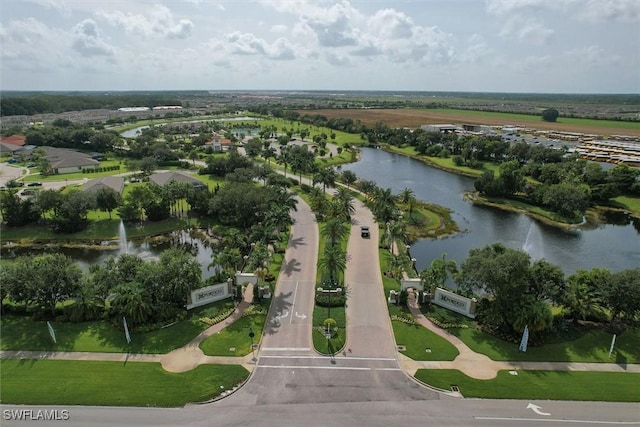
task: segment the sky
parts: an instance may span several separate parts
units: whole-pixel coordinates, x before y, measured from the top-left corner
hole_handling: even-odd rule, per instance
[[[130,90],[364,90],[571,93],[640,93],[640,0],[182,0],[156,1],[130,0],[0,0],[0,90],[92,90],[103,91]]]

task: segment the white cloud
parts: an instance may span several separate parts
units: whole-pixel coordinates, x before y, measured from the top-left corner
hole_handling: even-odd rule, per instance
[[[629,22],[635,22],[640,21],[640,1],[636,0],[589,0],[586,5],[579,9],[579,15],[586,20],[592,22],[610,21]]]
[[[280,24],[276,25],[271,26],[270,31],[270,32],[280,34],[285,33],[288,29],[289,28],[285,25]]]
[[[187,19],[182,19],[176,23],[171,10],[165,6],[160,4],[155,4],[149,12],[148,16],[141,14],[126,13],[118,10],[114,11],[99,10],[96,14],[111,25],[122,27],[128,32],[146,37],[157,36],[172,38],[183,39],[189,37],[194,26],[191,20]]]
[[[20,70],[34,70],[46,72],[53,67],[66,67],[66,62],[63,57],[64,47],[70,43],[70,37],[62,31],[52,28],[33,18],[28,18],[12,21],[7,25],[0,26],[0,60],[0,64],[5,68],[15,67]],[[45,49],[44,46],[61,46],[57,49]]]
[[[519,40],[534,44],[547,44],[554,33],[554,30],[547,28],[540,22],[531,18],[526,18],[519,16],[514,16],[507,21],[499,33],[500,36],[506,38],[515,38]]]
[[[243,55],[257,55],[276,60],[291,60],[296,58],[299,54],[299,49],[285,38],[279,38],[271,44],[261,38],[257,37],[251,33],[241,33],[236,31],[228,34],[225,37],[226,45],[224,46],[227,51],[232,54]]]
[[[369,19],[369,25],[373,33],[377,36],[384,39],[405,39],[410,38],[413,34],[413,29],[415,25],[411,19],[403,13],[392,9],[384,9],[378,11],[372,16]]]
[[[72,44],[73,49],[83,56],[91,57],[92,56],[109,56],[114,55],[115,49],[103,40],[97,25],[95,21],[91,19],[85,19],[73,28],[74,38]]]

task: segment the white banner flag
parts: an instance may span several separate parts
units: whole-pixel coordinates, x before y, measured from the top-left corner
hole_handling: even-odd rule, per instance
[[[528,326],[525,326],[521,341],[519,348],[520,351],[526,352],[528,343],[529,333]]]
[[[616,334],[614,334],[612,338],[612,339],[611,343],[608,357],[610,358],[613,350],[614,348],[615,343],[616,339]]]
[[[130,333],[129,332],[127,322],[125,317],[123,317],[123,322],[126,339],[129,344],[131,341]]]
[[[49,332],[53,341],[57,344],[57,342],[54,329],[53,328],[49,321],[47,321],[47,324]]]

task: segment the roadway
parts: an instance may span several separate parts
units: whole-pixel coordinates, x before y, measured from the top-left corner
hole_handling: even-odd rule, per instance
[[[293,212],[294,224],[252,374],[246,384],[230,395],[215,402],[174,409],[140,408],[2,406],[2,426],[44,426],[44,421],[9,421],[7,410],[67,409],[70,419],[50,423],[69,426],[243,426],[379,426],[400,425],[449,426],[640,425],[640,407],[633,404],[597,402],[574,402],[461,399],[421,386],[401,370],[383,292],[377,248],[378,232],[370,212],[357,200],[352,225],[345,276],[349,294],[347,309],[347,349],[331,357],[316,354],[311,343],[312,317],[319,233],[314,215],[302,200],[298,199],[298,212]],[[362,239],[358,231],[361,224],[371,226],[371,239]]]

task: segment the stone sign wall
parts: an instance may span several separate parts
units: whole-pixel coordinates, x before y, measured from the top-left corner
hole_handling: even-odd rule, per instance
[[[227,298],[232,296],[232,284],[225,282],[198,289],[191,292],[188,298],[187,310],[207,304],[216,301]]]
[[[468,298],[462,296],[438,287],[435,291],[432,301],[432,303],[464,315],[471,318],[476,318],[476,310],[477,300]]]

